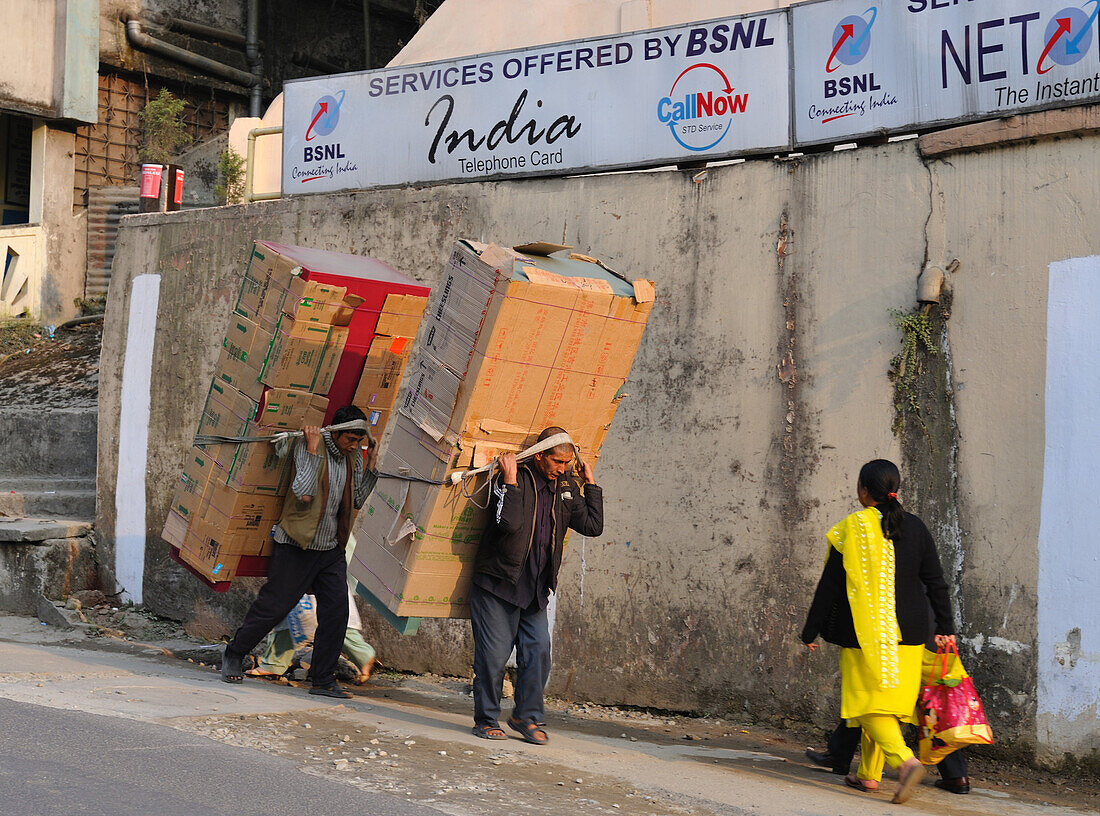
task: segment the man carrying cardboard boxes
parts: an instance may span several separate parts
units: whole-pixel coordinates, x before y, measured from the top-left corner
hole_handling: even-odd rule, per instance
[[[340,698],[352,697],[337,684],[335,673],[349,615],[345,551],[355,513],[362,506],[377,481],[375,441],[368,436],[366,415],[351,404],[335,411],[333,426],[355,422],[362,423],[355,429],[332,432],[308,425],[293,449],[293,480],[280,519],[272,534],[275,542],[269,565],[268,577],[223,655],[221,674],[225,683],[243,682],[242,660],[309,591],[317,597],[317,630],[315,636],[311,694]],[[365,464],[361,446],[364,440],[369,440]]]
[[[474,648],[474,735],[488,739],[506,739],[498,723],[505,665],[514,646],[517,656],[517,681],[515,687],[515,707],[507,724],[528,742],[541,746],[549,740],[543,727],[544,689],[552,667],[547,612],[550,591],[555,589],[568,527],[585,536],[600,536],[603,528],[603,491],[595,484],[591,464],[578,462],[583,487],[567,473],[574,460],[574,445],[564,430],[553,426],[540,433],[538,443],[561,436],[562,442],[517,465],[515,453],[504,453],[498,458],[501,480],[494,487],[489,509],[489,518],[477,552],[470,603]]]

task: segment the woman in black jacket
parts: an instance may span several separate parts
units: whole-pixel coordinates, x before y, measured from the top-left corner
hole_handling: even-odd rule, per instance
[[[937,645],[954,644],[950,601],[934,541],[921,519],[903,509],[896,495],[901,480],[896,464],[879,458],[862,466],[856,490],[863,509],[850,515],[828,531],[829,553],[801,637],[812,651],[818,634],[841,647],[841,717],[863,729],[861,759],[857,772],[844,777],[847,784],[862,791],[877,790],[884,762],[898,769],[900,781],[892,802],[907,802],[925,771],[901,737],[900,722],[915,722],[915,707],[920,688],[922,650],[928,638],[928,603],[933,609]]]

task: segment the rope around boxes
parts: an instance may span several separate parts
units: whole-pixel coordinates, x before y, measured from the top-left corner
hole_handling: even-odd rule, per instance
[[[484,506],[477,504],[475,498],[482,489],[487,489],[499,468],[495,459],[486,465],[466,471],[456,471],[445,480],[433,480],[407,473],[402,474],[380,473],[380,477],[426,483],[434,485],[462,485],[462,496],[483,509],[488,506],[488,497]],[[281,459],[289,453],[291,440],[305,436],[303,431],[285,431],[270,435],[240,436],[227,436],[208,434],[197,434],[194,439],[194,444],[199,447],[213,444],[230,443],[252,443],[267,442],[275,445],[276,455]],[[569,445],[573,448],[578,464],[581,464],[580,451],[568,433],[558,433],[516,454],[517,463],[530,459],[536,454],[564,445]],[[355,420],[321,428],[328,432],[364,431],[372,446],[375,441],[368,424],[363,420]],[[480,488],[469,489],[469,481],[486,472],[489,476]]]

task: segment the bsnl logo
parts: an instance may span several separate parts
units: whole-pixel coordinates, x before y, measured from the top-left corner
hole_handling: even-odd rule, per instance
[[[1092,46],[1100,5],[1100,0],[1085,0],[1080,7],[1066,7],[1051,14],[1043,25],[1045,12],[1038,11],[1007,17],[993,18],[959,28],[943,28],[941,35],[941,79],[943,89],[949,88],[950,80],[956,77],[966,85],[1006,80],[1012,67],[1025,77],[1033,71],[1038,75],[1045,75],[1056,67],[1069,67],[1086,58]],[[910,0],[916,7],[911,11],[924,11],[924,0]],[[1038,51],[1038,60],[1031,62]]]
[[[335,96],[325,94],[315,102],[310,123],[306,129],[305,141],[309,142],[318,137],[330,136],[334,131],[339,121],[340,113],[345,94],[345,90],[339,90]],[[339,143],[305,146],[303,150],[303,161],[307,162],[346,158]]]
[[[862,16],[851,15],[842,19],[834,29],[832,37],[832,49],[826,61],[825,69],[827,73],[833,73],[843,66],[851,67],[858,64],[866,57],[870,50],[872,29],[877,18],[877,8],[872,6],[865,11]],[[842,97],[881,90],[881,86],[877,84],[873,72],[824,79],[824,98]]]
[[[658,122],[668,126],[673,136],[682,147],[695,152],[706,151],[718,145],[729,131],[733,116],[746,112],[749,93],[735,94],[730,81],[721,69],[711,63],[698,63],[685,69],[674,82],[668,95],[658,101],[656,111]]]

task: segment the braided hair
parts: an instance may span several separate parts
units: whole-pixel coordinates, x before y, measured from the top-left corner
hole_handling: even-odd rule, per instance
[[[900,485],[900,472],[893,462],[883,459],[876,459],[865,464],[861,469],[859,476],[859,483],[867,492],[882,514],[882,527],[884,536],[892,541],[902,531],[905,519],[905,511],[897,497],[897,492]]]

